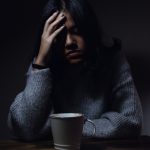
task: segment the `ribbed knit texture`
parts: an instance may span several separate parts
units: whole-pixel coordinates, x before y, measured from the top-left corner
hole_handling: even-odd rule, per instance
[[[25,88],[22,92],[17,95],[15,99],[10,108],[8,119],[8,125],[12,133],[20,138],[28,141],[50,137],[51,131],[49,115],[54,112],[56,113],[67,112],[72,112],[83,113],[86,117],[90,119],[95,123],[96,127],[96,133],[93,137],[106,138],[112,138],[127,137],[136,136],[140,135],[142,124],[142,111],[140,101],[131,75],[129,66],[125,58],[121,55],[117,55],[113,63],[113,74],[97,78],[95,83],[88,75],[80,76],[80,74],[70,73],[60,80],[59,79],[56,83],[55,89],[53,90],[51,71],[51,69],[46,69],[35,71],[33,71],[31,65],[27,74],[27,80]],[[93,131],[92,125],[86,122],[84,126],[83,132],[83,136],[91,136]]]

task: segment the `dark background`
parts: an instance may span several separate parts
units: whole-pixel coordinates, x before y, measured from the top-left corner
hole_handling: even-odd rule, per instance
[[[29,62],[29,59],[34,49],[34,45],[35,41],[37,26],[39,22],[40,16],[42,9],[46,2],[46,0],[15,0],[11,1],[11,0],[4,1],[2,0],[0,6],[0,51],[1,55],[0,60],[0,123],[0,138],[2,139],[9,138],[9,135],[7,127],[7,116],[9,109],[9,107],[17,93],[21,91],[24,87],[25,83],[25,74],[27,70]],[[132,72],[141,100],[143,108],[144,118],[144,124],[142,133],[145,134],[150,135],[150,129],[149,131],[150,121],[150,108],[149,110],[150,104],[150,40],[150,2],[145,0],[103,0],[91,0],[92,7],[93,7],[102,25],[104,31],[111,37],[111,36],[120,38],[122,40],[123,50],[127,56],[129,62],[131,66]]]

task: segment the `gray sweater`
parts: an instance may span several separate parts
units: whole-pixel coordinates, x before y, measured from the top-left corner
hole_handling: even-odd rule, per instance
[[[86,117],[90,119],[95,123],[96,127],[96,132],[95,137],[102,138],[115,138],[139,136],[141,131],[142,123],[142,111],[140,101],[131,75],[130,68],[125,57],[121,54],[117,54],[114,58],[112,63],[111,68],[108,67],[103,75],[91,76],[91,74],[81,74],[81,69],[75,69],[64,71],[59,79],[55,82],[55,86],[53,86],[53,80],[51,68],[44,69],[40,70],[33,70],[30,65],[29,69],[27,73],[27,78],[26,85],[23,91],[17,95],[15,99],[10,108],[8,119],[8,126],[12,133],[16,136],[24,140],[30,141],[38,139],[50,138],[51,133],[51,129],[49,115],[52,113],[70,112],[74,112],[83,113]],[[83,136],[92,136],[93,127],[88,122],[84,124]]]

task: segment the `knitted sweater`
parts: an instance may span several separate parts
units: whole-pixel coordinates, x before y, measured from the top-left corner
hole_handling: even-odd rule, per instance
[[[57,80],[55,86],[53,86],[53,79],[52,75],[51,68],[33,71],[31,65],[28,71],[26,85],[23,91],[17,95],[15,99],[10,108],[8,119],[8,126],[12,133],[16,136],[24,140],[32,141],[33,140],[40,139],[49,138],[51,134],[51,128],[49,116],[52,113],[56,113],[75,112],[84,114],[88,118],[92,120],[95,124],[96,128],[96,133],[93,137],[104,138],[108,138],[133,137],[140,135],[141,128],[142,124],[142,111],[140,101],[131,75],[130,68],[127,61],[123,55],[119,53],[114,58],[112,63],[111,68],[108,67],[106,72],[102,75],[98,75],[92,78],[89,74],[81,74],[80,70],[72,72],[73,71],[62,72],[62,76]],[[91,136],[93,129],[92,125],[86,122],[83,129],[83,136]]]

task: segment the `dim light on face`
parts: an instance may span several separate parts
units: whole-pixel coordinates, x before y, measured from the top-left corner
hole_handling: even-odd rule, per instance
[[[71,64],[76,64],[82,62],[84,58],[85,48],[86,48],[85,43],[85,41],[83,37],[80,33],[80,32],[77,27],[74,21],[73,20],[73,19],[69,13],[70,12],[65,11],[64,14],[66,16],[66,20],[65,24],[67,32],[66,31],[66,35],[65,46],[64,55],[67,61]]]

